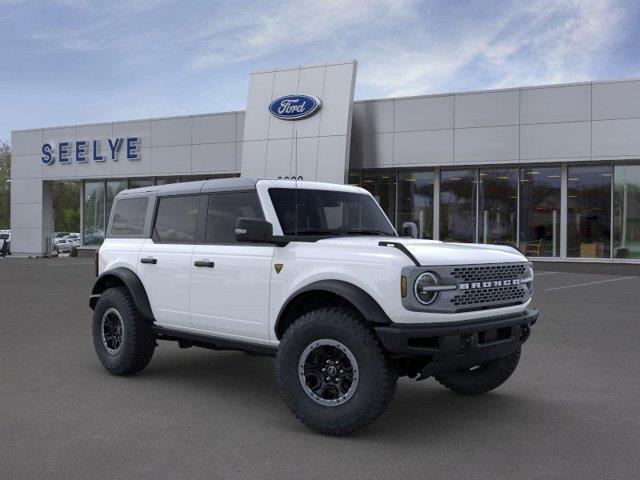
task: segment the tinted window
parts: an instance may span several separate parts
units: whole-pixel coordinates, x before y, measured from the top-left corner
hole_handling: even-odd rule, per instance
[[[196,226],[197,220],[199,201],[200,197],[196,195],[190,196],[164,197],[160,199],[153,236],[155,242],[166,243],[189,244],[195,241]]]
[[[230,193],[212,194],[209,199],[205,243],[235,243],[235,228],[237,219],[241,217],[254,218],[263,218],[259,202],[255,192],[240,192],[236,193]]]
[[[284,235],[330,235],[375,234],[396,236],[387,218],[371,196],[364,194],[349,192],[328,190],[292,189],[269,189],[269,193]]]
[[[112,235],[130,236],[139,235],[143,233],[148,202],[148,197],[140,197],[138,198],[127,198],[118,200],[114,212],[110,233]]]

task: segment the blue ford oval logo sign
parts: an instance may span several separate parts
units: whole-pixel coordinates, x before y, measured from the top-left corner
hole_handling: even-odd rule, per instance
[[[297,94],[295,95],[289,95],[281,97],[273,101],[269,106],[270,113],[277,118],[284,120],[297,120],[309,117],[317,112],[321,105],[321,101],[315,96],[303,94]]]

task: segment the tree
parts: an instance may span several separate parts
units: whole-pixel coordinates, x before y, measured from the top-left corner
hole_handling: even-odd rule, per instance
[[[10,146],[4,142],[0,142],[0,229],[10,229],[10,176],[11,154]]]

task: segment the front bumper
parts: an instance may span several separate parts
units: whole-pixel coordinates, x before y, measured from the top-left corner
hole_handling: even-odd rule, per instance
[[[420,358],[425,365],[421,370],[419,379],[426,378],[440,371],[468,367],[510,354],[528,339],[532,326],[537,321],[538,313],[537,309],[530,308],[520,313],[506,316],[475,319],[470,321],[427,324],[394,324],[374,327],[376,332],[386,350],[402,358]]]

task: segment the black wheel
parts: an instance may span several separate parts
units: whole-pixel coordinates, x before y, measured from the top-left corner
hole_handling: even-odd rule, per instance
[[[276,365],[276,377],[279,389],[288,407],[300,422],[319,432],[332,435],[344,435],[352,433],[372,423],[384,412],[393,397],[398,376],[395,363],[387,357],[374,332],[355,312],[345,308],[330,307],[309,312],[298,318],[284,334],[277,354]]]
[[[94,309],[92,332],[94,347],[101,363],[110,373],[117,375],[126,375],[135,373],[145,368],[151,359],[156,345],[151,323],[140,316],[129,292],[125,287],[107,289],[101,296]]]
[[[492,360],[483,364],[468,368],[460,369],[440,373],[434,377],[440,384],[453,391],[459,394],[466,395],[476,395],[488,392],[500,386],[510,377],[517,367],[521,353],[520,346],[518,349],[509,355]]]

